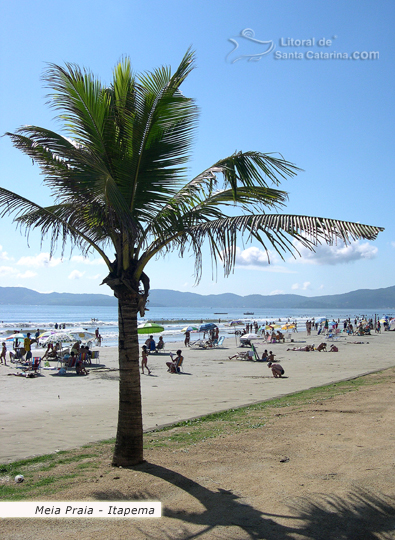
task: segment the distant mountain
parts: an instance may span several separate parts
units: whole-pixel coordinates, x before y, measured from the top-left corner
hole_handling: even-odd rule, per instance
[[[299,295],[286,294],[265,296],[257,294],[245,296],[241,296],[231,293],[215,295],[201,295],[194,293],[160,289],[150,290],[149,307],[227,308],[250,308],[327,309],[375,309],[386,310],[395,309],[395,286],[386,288],[373,290],[369,289],[363,289],[342,294],[311,297],[306,297]],[[115,297],[103,294],[41,293],[22,287],[0,287],[0,304],[29,305],[59,305],[114,306],[118,303]]]
[[[0,304],[21,305],[21,304],[28,305],[76,305],[80,306],[84,305],[89,306],[113,306],[117,305],[117,301],[115,297],[102,294],[83,294],[61,293],[50,293],[46,294],[37,292],[23,287],[0,287]]]
[[[202,307],[223,308],[253,308],[324,309],[395,309],[395,286],[374,290],[364,289],[342,294],[311,297],[290,294],[272,295],[263,296],[258,294],[245,296],[241,296],[231,293],[205,296],[193,293],[161,289],[153,289],[150,293],[149,300],[152,307],[164,306],[204,308]]]

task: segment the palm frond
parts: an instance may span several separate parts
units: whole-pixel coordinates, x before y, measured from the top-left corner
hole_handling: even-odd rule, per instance
[[[14,221],[25,230],[27,235],[33,229],[39,228],[42,240],[49,234],[51,245],[50,252],[53,253],[59,241],[61,241],[62,256],[67,241],[73,247],[78,247],[83,253],[87,253],[92,249],[98,252],[111,270],[111,264],[108,258],[95,240],[92,238],[94,230],[91,223],[84,226],[81,215],[76,219],[75,207],[71,207],[66,205],[60,205],[49,207],[43,207],[15,193],[0,187],[0,218],[9,215],[14,215]],[[99,239],[102,243],[109,238],[103,236]]]

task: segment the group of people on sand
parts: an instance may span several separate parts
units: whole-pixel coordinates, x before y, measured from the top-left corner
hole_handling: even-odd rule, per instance
[[[148,339],[146,340],[145,345],[146,348],[149,353],[156,352],[158,352],[164,349],[165,344],[162,336],[160,336],[157,345],[153,337],[153,335],[150,335]]]

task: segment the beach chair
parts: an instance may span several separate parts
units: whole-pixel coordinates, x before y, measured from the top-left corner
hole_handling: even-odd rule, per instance
[[[223,346],[223,345],[225,338],[223,335],[222,337],[220,337],[216,345],[214,346],[217,348],[222,348]]]
[[[29,365],[25,366],[21,365],[22,366],[17,366],[17,369],[22,369],[22,371],[26,373],[29,372],[36,373],[41,372],[41,357],[34,357],[30,363],[29,361]]]
[[[208,347],[207,342],[203,340],[200,339],[194,342],[190,343],[190,348],[194,348],[198,349],[200,348],[207,349]]]
[[[100,357],[100,351],[92,351],[91,361],[95,360],[96,365],[97,364]]]
[[[73,360],[72,357],[70,355],[65,355],[62,361],[64,365],[61,367],[63,368],[67,371],[68,370],[75,368],[78,356],[74,356]]]
[[[181,373],[179,372],[184,371],[183,368],[183,363],[184,357],[180,357],[182,358],[177,362],[176,371],[176,373]]]
[[[254,355],[255,362],[256,361],[261,361],[261,358],[260,360],[259,355],[254,345],[255,344],[251,344],[251,347],[253,351]]]

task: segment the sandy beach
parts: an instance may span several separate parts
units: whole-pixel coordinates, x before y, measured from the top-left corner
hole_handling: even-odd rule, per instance
[[[291,346],[315,345],[324,340],[314,333],[308,337],[302,332],[292,336],[297,343],[267,344],[258,342],[257,349],[261,354],[265,348],[276,353],[276,359],[285,369],[285,379],[273,379],[266,363],[231,360],[227,357],[244,350],[237,346],[234,336],[227,336],[222,349],[185,349],[181,343],[166,345],[166,353],[182,347],[184,356],[184,372],[176,375],[168,373],[165,363],[169,359],[168,354],[156,354],[148,356],[152,375],[142,375],[143,414],[145,430],[212,412],[261,401],[313,387],[394,366],[395,360],[393,349],[395,333],[389,332],[362,337],[340,337],[336,343],[339,353],[286,351]],[[92,368],[88,376],[78,377],[72,373],[60,377],[56,371],[42,370],[42,375],[33,379],[11,376],[17,370],[10,366],[0,366],[0,374],[2,391],[0,416],[2,437],[0,459],[4,463],[27,457],[73,448],[90,442],[115,437],[118,403],[117,349],[103,347],[100,352],[100,362],[105,368]]]

